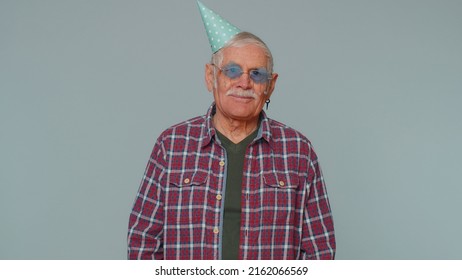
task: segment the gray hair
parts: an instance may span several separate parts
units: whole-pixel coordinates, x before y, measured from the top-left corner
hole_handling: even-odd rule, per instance
[[[273,58],[271,52],[268,47],[260,38],[253,34],[249,32],[240,32],[231,38],[222,48],[212,55],[211,63],[220,67],[222,63],[223,59],[223,50],[228,47],[242,47],[248,45],[255,45],[260,47],[264,50],[266,55],[268,59],[267,65],[267,69],[271,74],[273,71]]]

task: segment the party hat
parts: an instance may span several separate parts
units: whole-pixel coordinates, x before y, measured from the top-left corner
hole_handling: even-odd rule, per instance
[[[236,27],[224,19],[219,15],[213,11],[208,8],[199,1],[197,2],[207,34],[213,53],[217,52],[219,50],[235,35],[241,31]]]

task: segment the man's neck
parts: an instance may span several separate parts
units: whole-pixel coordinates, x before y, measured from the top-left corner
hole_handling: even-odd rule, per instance
[[[240,142],[256,130],[258,126],[259,118],[257,118],[250,120],[237,120],[231,119],[217,114],[213,116],[213,123],[216,129],[227,138],[231,141],[236,144]]]

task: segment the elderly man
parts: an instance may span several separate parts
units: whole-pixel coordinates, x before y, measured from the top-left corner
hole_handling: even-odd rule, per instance
[[[273,70],[272,55],[265,43],[253,34],[244,32],[225,22],[232,34],[220,44],[216,37],[209,37],[213,52],[211,63],[205,67],[205,79],[208,90],[213,93],[214,101],[207,114],[173,126],[162,133],[155,144],[130,217],[128,241],[128,258],[133,259],[333,259],[335,254],[335,241],[332,217],[325,186],[317,157],[310,143],[301,133],[267,117],[262,107],[270,101],[278,76]],[[212,25],[207,19],[225,21],[200,3],[199,4],[208,35],[214,33],[206,28]]]

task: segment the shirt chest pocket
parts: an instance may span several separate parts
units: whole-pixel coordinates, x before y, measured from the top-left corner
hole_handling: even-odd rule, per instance
[[[298,176],[296,176],[286,173],[269,173],[264,175],[264,179],[265,187],[270,187],[280,189],[297,189],[299,181],[298,180]]]
[[[293,225],[296,214],[296,209],[300,209],[300,189],[298,177],[287,173],[279,173],[269,173],[264,176],[264,184],[261,196],[262,209],[261,216],[263,224],[270,225]]]
[[[207,172],[199,171],[195,171],[197,172],[187,172],[171,174],[169,176],[169,184],[174,187],[181,189],[187,189],[195,187],[205,186],[208,179],[208,175]]]
[[[196,171],[198,172],[187,172],[170,174],[168,180],[168,186],[166,194],[165,211],[168,220],[175,221],[182,225],[201,223],[205,218],[205,214],[206,204],[205,206],[207,196],[208,174],[207,172]]]

